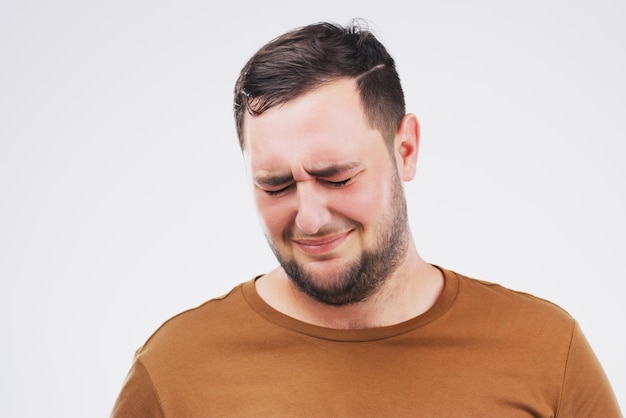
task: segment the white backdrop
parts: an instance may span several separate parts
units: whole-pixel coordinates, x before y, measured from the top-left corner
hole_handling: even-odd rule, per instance
[[[166,318],[222,293],[276,264],[258,226],[237,143],[231,111],[231,92],[240,67],[261,44],[291,28],[323,19],[345,24],[351,17],[365,17],[396,59],[410,109],[423,125],[418,178],[407,185],[411,222],[420,251],[427,260],[465,274],[529,292],[556,302],[577,318],[605,368],[623,408],[626,404],[625,304],[622,298],[626,227],[625,147],[626,81],[626,4],[622,1],[396,1],[322,1],[209,2],[24,0],[0,4],[0,417],[66,417],[107,416],[137,349]]]

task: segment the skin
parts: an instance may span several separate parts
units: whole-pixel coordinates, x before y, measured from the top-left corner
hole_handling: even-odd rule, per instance
[[[379,131],[370,126],[364,114],[354,80],[342,79],[324,85],[285,104],[272,108],[258,116],[245,115],[243,157],[253,186],[255,200],[265,234],[281,265],[256,281],[258,293],[269,305],[287,315],[312,324],[339,329],[364,328],[390,325],[405,321],[426,311],[435,303],[443,287],[443,279],[439,270],[422,260],[416,249],[405,217],[405,204],[402,182],[412,180],[415,175],[419,141],[419,125],[414,115],[406,114],[402,121],[390,150]],[[372,265],[393,265],[388,269],[375,272],[369,280],[376,283],[369,289],[349,297],[337,290],[346,287],[347,271],[367,254],[382,253],[393,253],[393,260]],[[319,290],[324,297],[303,290],[284,268],[288,263],[299,266],[311,288]]]

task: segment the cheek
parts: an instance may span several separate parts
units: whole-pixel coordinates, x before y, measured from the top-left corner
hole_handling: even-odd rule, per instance
[[[264,231],[266,234],[275,238],[282,236],[283,232],[293,220],[295,216],[286,201],[286,199],[276,199],[268,197],[261,192],[257,192],[255,196],[255,200],[259,217]]]
[[[359,223],[365,229],[378,219],[383,215],[390,195],[387,184],[378,178],[375,182],[361,182],[346,190],[341,195],[337,196],[336,205],[337,211],[343,216],[351,219]]]

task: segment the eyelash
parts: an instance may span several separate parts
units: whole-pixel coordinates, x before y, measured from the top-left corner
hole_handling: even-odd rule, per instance
[[[341,181],[336,182],[328,181],[326,183],[334,187],[339,188],[345,185],[351,181],[352,179],[352,177]]]
[[[266,194],[267,194],[270,196],[276,196],[281,194],[293,186],[295,184],[291,184],[287,186],[278,190],[264,190]]]
[[[350,177],[350,178],[340,181],[335,182],[331,181],[324,181],[324,183],[332,187],[333,188],[340,188],[344,186],[350,182],[353,178],[354,177]],[[295,186],[295,182],[285,187],[277,190],[265,190],[266,193],[271,196],[275,196],[279,195],[283,193],[292,187]]]

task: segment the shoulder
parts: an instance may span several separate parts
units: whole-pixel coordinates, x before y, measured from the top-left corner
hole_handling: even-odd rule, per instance
[[[174,353],[182,353],[190,350],[194,351],[194,346],[205,344],[207,339],[218,338],[220,334],[226,332],[232,328],[232,324],[243,319],[241,318],[248,313],[247,304],[242,294],[242,289],[247,282],[237,286],[226,294],[209,300],[198,306],[182,312],[165,321],[147,340],[137,352],[137,356],[145,363],[150,363],[150,359]]]
[[[514,305],[515,307],[533,311],[538,310],[542,313],[549,313],[566,318],[572,319],[569,313],[560,306],[550,301],[533,294],[518,290],[512,289],[497,283],[473,278],[456,273],[452,273],[458,276],[460,292],[465,293],[469,296],[478,297],[496,304],[497,307],[501,304],[508,306]]]
[[[495,327],[501,326],[522,331],[528,331],[532,330],[532,334],[552,335],[551,339],[558,335],[561,341],[570,339],[576,325],[576,321],[566,310],[554,303],[538,296],[521,291],[511,289],[499,284],[469,277],[453,272],[447,272],[446,275],[454,277],[458,282],[458,294],[455,303],[455,311],[463,315],[469,315],[473,318]]]

